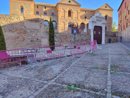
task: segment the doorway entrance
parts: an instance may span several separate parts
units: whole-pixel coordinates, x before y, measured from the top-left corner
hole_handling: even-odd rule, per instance
[[[98,41],[97,42],[97,44],[102,44],[102,27],[100,26],[95,26],[94,29],[94,40]]]

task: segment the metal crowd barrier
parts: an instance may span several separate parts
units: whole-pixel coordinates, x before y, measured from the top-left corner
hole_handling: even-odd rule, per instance
[[[38,61],[42,61],[52,59],[59,58],[63,57],[70,56],[78,54],[81,54],[85,52],[89,51],[93,49],[95,49],[96,44],[94,43],[96,42],[91,42],[90,47],[86,45],[88,44],[84,42],[82,43],[77,44],[72,47],[66,46],[58,46],[54,48],[56,48],[55,51],[51,51],[49,47],[41,47],[37,48],[21,49],[10,50],[4,51],[0,51],[0,68],[7,67],[11,65],[11,66],[14,65],[20,65],[24,64],[33,63]]]

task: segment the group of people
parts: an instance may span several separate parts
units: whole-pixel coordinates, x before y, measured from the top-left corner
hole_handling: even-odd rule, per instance
[[[80,28],[78,25],[74,24],[70,24],[69,26],[71,30],[71,33],[75,35],[78,34],[79,34],[84,31],[85,27],[81,25]]]
[[[85,27],[80,26],[79,28],[78,25],[72,24],[68,26],[70,27],[70,32],[72,36],[72,41],[75,43],[77,39],[77,35],[82,33],[83,32]]]

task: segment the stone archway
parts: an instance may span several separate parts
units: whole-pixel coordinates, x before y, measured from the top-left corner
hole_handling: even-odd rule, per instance
[[[72,29],[74,25],[74,23],[70,22],[68,24],[68,32],[71,33],[72,31]]]
[[[101,44],[102,42],[102,27],[100,26],[94,26],[94,32],[93,30],[94,34],[94,40],[96,40],[98,44]]]
[[[85,23],[82,22],[80,25],[79,32],[80,30],[80,33],[84,32],[85,28]]]
[[[45,25],[43,26],[49,26],[49,21],[48,20],[44,20],[43,24]]]
[[[54,19],[52,22],[55,30],[57,29],[57,23]]]
[[[96,13],[94,16],[91,17],[90,21],[89,21],[89,28],[91,33],[91,41],[95,40],[96,39],[98,41],[99,44],[105,44],[105,26],[106,26],[106,20],[105,20],[105,17],[103,17],[100,13]],[[97,35],[97,37],[101,37],[101,38],[95,38],[95,36],[94,33],[96,33],[94,32],[96,30],[97,34],[100,33],[99,35]],[[101,28],[103,28],[101,29]],[[97,27],[96,26],[97,26]],[[96,27],[96,28],[95,28]],[[99,30],[98,30],[99,29]]]
[[[48,32],[49,28],[49,24],[48,20],[44,20],[44,22],[43,23],[45,32]]]

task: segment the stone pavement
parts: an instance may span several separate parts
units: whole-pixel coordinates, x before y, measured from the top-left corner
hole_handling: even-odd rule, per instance
[[[124,46],[119,43],[114,43],[116,44],[109,44],[101,46],[101,49],[96,50],[93,54],[87,53],[79,55],[52,60],[28,65],[24,66],[18,66],[10,68],[0,70],[0,98],[110,98],[111,96],[114,98],[129,98],[130,94],[130,51],[127,50]],[[73,90],[67,89],[68,85],[75,85],[79,89]]]

